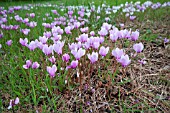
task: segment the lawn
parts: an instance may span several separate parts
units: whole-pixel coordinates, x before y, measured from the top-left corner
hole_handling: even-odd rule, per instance
[[[0,3],[0,76],[0,112],[4,113],[9,112],[23,113],[28,112],[47,113],[45,112],[64,113],[74,112],[87,113],[92,112],[96,113],[133,112],[163,112],[168,113],[170,110],[170,59],[170,47],[169,43],[170,37],[170,2],[167,0],[152,0],[152,2],[146,2],[146,0],[141,0],[140,2],[128,0],[59,0],[55,1],[49,1],[3,2]]]

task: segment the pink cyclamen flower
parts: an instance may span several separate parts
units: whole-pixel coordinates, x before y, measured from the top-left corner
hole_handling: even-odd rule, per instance
[[[112,25],[107,23],[103,23],[102,27],[106,29],[106,30],[110,30],[112,26]]]
[[[73,69],[77,67],[78,65],[78,60],[73,60],[69,66],[67,66],[67,69],[72,68]]]
[[[50,75],[51,78],[55,77],[55,72],[56,74],[57,69],[56,65],[54,65],[51,67],[47,66],[47,71]]]
[[[44,32],[43,35],[48,38],[50,38],[52,34],[51,32]]]
[[[104,29],[106,28],[101,28],[100,32],[99,30],[98,33],[99,35],[103,37],[107,35],[108,34],[108,30]]]
[[[116,33],[112,34],[110,34],[110,39],[113,41],[111,42],[116,42],[118,38],[118,34]]]
[[[98,59],[98,53],[96,52],[92,52],[91,56],[90,54],[87,54],[87,55],[93,65]]]
[[[74,25],[74,26],[77,30],[80,26],[80,22],[75,22]]]
[[[88,38],[88,34],[83,33],[83,34],[80,35],[78,39],[77,37],[76,40],[82,42],[86,42]]]
[[[87,33],[89,28],[87,27],[83,27],[85,28],[80,28],[80,31],[83,33]]]
[[[78,51],[77,48],[73,50],[71,50],[71,52],[74,56],[76,59],[76,60],[80,60],[81,57],[84,56],[86,51],[85,50],[85,49],[80,48]]]
[[[53,14],[58,14],[57,10],[51,10]]]
[[[104,57],[105,55],[106,57],[107,52],[108,54],[109,48],[110,47],[105,48],[103,45],[101,48],[100,46],[99,54]]]
[[[31,60],[27,60],[25,65],[23,65],[23,68],[26,69],[30,68],[32,64],[32,61]]]
[[[0,33],[0,39],[4,36],[3,33]]]
[[[28,40],[27,38],[24,39],[20,38],[19,42],[20,42],[22,46],[27,46]]]
[[[112,50],[112,54],[115,58],[116,56],[116,59],[120,59],[122,55],[124,55],[123,49],[116,48],[115,50]]]
[[[144,45],[142,43],[138,43],[133,45],[133,49],[138,53],[139,53],[144,49]]]
[[[120,59],[117,61],[120,62],[123,67],[125,67],[129,65],[131,61],[132,60],[130,60],[128,55],[122,55]]]
[[[71,34],[71,27],[69,26],[64,28],[66,29],[65,30],[66,34]]]
[[[71,57],[67,54],[65,54],[62,56],[62,60],[66,62],[68,62],[70,58]]]
[[[35,17],[35,13],[30,13],[30,17],[33,18]]]
[[[93,42],[92,47],[97,50],[99,48],[100,44],[100,42]]]
[[[33,62],[32,67],[34,69],[36,69],[41,65],[37,62]]]
[[[31,21],[33,22],[28,23],[28,26],[32,28],[35,28],[33,27],[37,26],[37,22]]]
[[[67,45],[69,45],[69,49],[72,50],[78,48],[78,49],[81,48],[82,44],[83,43],[79,42],[77,43],[72,43]]]
[[[72,9],[71,11],[70,9],[68,12],[68,15],[72,15],[73,13]]]
[[[8,109],[10,109],[15,105],[19,104],[19,98],[17,96],[15,100],[11,99],[9,104]]]
[[[30,31],[30,29],[22,29],[21,31],[24,35],[28,35],[28,34]]]
[[[48,48],[48,45],[44,45],[42,50],[45,55],[50,55],[53,51],[53,46],[51,44]]]
[[[139,36],[139,32],[137,31],[133,32],[131,34],[131,39],[132,41],[136,41],[137,40]]]
[[[104,37],[100,37],[99,40],[100,44],[104,42]]]
[[[51,38],[55,44],[57,41],[58,41],[62,39],[62,36],[60,35],[57,34],[59,33],[54,33],[53,36],[53,38]]]
[[[57,42],[57,43],[53,45],[53,48],[55,52],[59,55],[63,54],[62,53],[62,49],[64,45],[64,42],[58,41]]]
[[[145,60],[145,58],[141,59],[143,60],[138,60],[139,63],[143,65],[147,63]]]
[[[49,60],[49,61],[54,64],[56,60],[54,56],[51,57],[47,59]]]
[[[30,21],[28,20],[30,19],[26,18],[21,21],[24,23],[28,23]]]
[[[169,41],[169,39],[165,38],[164,39],[164,43],[168,43]]]
[[[16,106],[19,102],[19,98],[17,96],[14,102],[14,103]]]
[[[0,43],[0,48],[1,50],[2,46]]]
[[[92,30],[90,33],[91,36],[94,36],[95,34],[94,30],[93,32]]]
[[[32,51],[36,48],[37,48],[37,45],[35,41],[31,41],[29,45],[26,46]]]
[[[130,16],[130,20],[133,21],[136,17],[137,16]]]
[[[42,38],[40,35],[39,39],[41,43],[42,42],[44,45],[47,41],[49,39],[44,36]]]
[[[12,40],[9,40],[5,43],[9,46],[11,46],[12,42]]]

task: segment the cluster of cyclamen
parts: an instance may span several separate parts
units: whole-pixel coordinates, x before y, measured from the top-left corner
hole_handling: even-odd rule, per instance
[[[130,64],[131,60],[130,60],[128,55],[124,53],[123,49],[116,48],[116,49],[112,51],[112,55],[115,57],[118,62],[122,64],[123,67],[125,67]],[[140,53],[144,48],[143,44],[141,43],[137,43],[139,44],[135,44],[134,43],[133,48],[137,53]]]
[[[19,104],[19,98],[17,96],[15,100],[13,99],[11,99],[9,104],[8,109],[10,109],[14,106],[18,104]]]
[[[109,51],[109,47],[105,47],[100,45],[104,42],[104,37],[109,36],[112,41],[112,42],[116,42],[118,40],[127,39],[132,41],[136,41],[137,40],[139,36],[139,32],[137,31],[134,32],[126,30],[118,30],[118,28],[107,23],[103,23],[101,29],[95,37],[95,31],[91,31],[89,34],[83,31],[76,40],[79,41],[76,43],[74,42],[68,45],[72,55],[74,56],[75,60],[72,60],[70,65],[67,66],[66,69],[72,68],[76,68],[78,65],[79,60],[87,53],[87,57],[93,65],[97,60],[98,62],[98,54],[100,54],[102,58],[106,56],[107,55]],[[36,41],[31,41],[28,45],[28,40],[27,38],[23,39],[20,38],[20,43],[24,46],[28,47],[31,51],[33,51],[37,48],[41,49],[44,54],[49,57],[48,60],[54,64],[52,67],[47,66],[47,70],[51,77],[54,77],[57,70],[57,66],[55,65],[56,59],[54,56],[55,54],[53,53],[57,53],[60,56],[62,56],[62,60],[68,63],[70,59],[70,55],[66,53],[64,55],[62,51],[62,50],[65,44],[65,41],[61,41],[62,39],[62,34],[65,32],[67,35],[67,31],[60,28],[59,26],[57,27],[54,26],[51,31],[44,32],[44,36],[40,36],[38,41],[38,39],[34,40]],[[128,55],[121,49],[117,48],[112,51],[112,55],[116,58],[118,62],[122,64],[123,68],[130,64],[131,61]],[[142,43],[138,43],[140,44],[135,44],[132,48],[138,53],[142,51],[144,47]],[[31,65],[31,61],[29,59],[23,67],[27,69],[32,66]],[[48,45],[48,40],[52,40],[53,44]],[[90,48],[92,51],[93,49],[92,53],[89,53]],[[74,30],[74,25],[71,26]],[[84,28],[88,30],[88,27]],[[36,66],[39,67],[39,66],[40,65]],[[96,51],[99,50],[98,52]],[[32,67],[33,69],[33,64]]]
[[[27,60],[25,65],[23,65],[24,70],[25,69],[30,69],[28,68],[32,67],[32,69],[36,69],[41,65],[37,62],[33,62],[33,64],[31,60]]]

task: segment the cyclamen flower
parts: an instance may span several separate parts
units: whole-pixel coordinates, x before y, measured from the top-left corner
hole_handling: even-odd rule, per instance
[[[50,55],[53,51],[53,46],[51,44],[48,48],[48,45],[44,45],[42,50],[45,54],[46,55]]]
[[[76,59],[76,60],[80,60],[81,57],[85,55],[85,50],[81,48],[78,50],[77,49],[77,48],[73,50],[71,50],[71,52],[74,56]]]
[[[18,104],[19,102],[19,98],[17,96],[15,100],[11,99],[9,104],[8,109],[11,109],[13,106]]]
[[[30,17],[33,18],[35,17],[35,13],[30,13]]]
[[[11,46],[12,42],[12,40],[9,40],[5,43],[9,46]]]
[[[139,53],[144,49],[144,45],[141,43],[137,43],[139,44],[135,44],[133,45],[133,49],[138,53]]]
[[[122,55],[120,59],[117,61],[120,62],[123,67],[125,67],[129,65],[131,61],[132,60],[130,60],[128,55]]]
[[[23,68],[26,69],[30,68],[32,64],[32,61],[31,60],[27,60],[25,65],[23,65]]]
[[[92,30],[90,33],[91,36],[94,36],[95,34],[94,30],[93,32]]]
[[[87,33],[89,28],[87,27],[83,28],[80,28],[80,31],[83,33]]]
[[[102,27],[106,29],[107,30],[111,29],[112,25],[107,23],[103,23]]]
[[[34,28],[36,25],[37,27],[37,22],[33,22],[35,21],[31,22],[28,24],[29,27]]]
[[[28,23],[29,21],[28,17],[27,19],[26,17],[25,19],[21,21],[24,23]]]
[[[56,65],[54,65],[51,67],[47,66],[47,71],[50,75],[51,78],[55,77],[55,72],[56,74],[57,69]]]
[[[86,50],[90,48],[90,46],[91,46],[89,41],[85,42],[83,46]]]
[[[48,38],[50,38],[52,34],[50,33],[52,32],[44,32],[43,35]]]
[[[35,41],[31,41],[29,45],[26,46],[32,51],[38,46],[36,45]]]
[[[165,38],[164,39],[164,43],[168,43],[169,41],[169,39]]]
[[[59,55],[63,54],[62,53],[62,49],[64,45],[64,42],[58,41],[57,43],[53,45],[54,51]]]
[[[83,33],[83,34],[80,35],[78,39],[77,37],[76,40],[82,42],[86,42],[88,38],[88,34]]]
[[[77,49],[81,48],[82,44],[83,43],[80,42],[76,43],[72,43],[70,44],[72,45],[68,44],[69,45],[69,49],[72,50],[76,49],[77,47]]]
[[[67,54],[65,54],[62,56],[62,60],[66,62],[68,62],[70,58],[71,57]]]
[[[73,69],[77,67],[78,65],[78,60],[73,60],[71,63],[71,65],[67,66],[67,69],[72,68]]]
[[[97,50],[99,48],[100,44],[100,42],[93,42],[92,47]]]
[[[0,48],[1,50],[2,46],[0,43]]]
[[[53,36],[52,40],[53,40],[54,43],[58,42],[57,41],[62,39],[62,36],[57,34],[58,33],[54,33]]]
[[[45,45],[41,42],[38,42],[37,45],[38,48],[42,50],[44,46]]]
[[[64,30],[60,28],[60,26],[55,27],[55,25],[52,29],[52,34],[57,33],[61,35],[62,35],[64,31],[62,31]]]
[[[56,60],[54,56],[51,57],[47,59],[49,60],[49,61],[54,64]]]
[[[73,13],[73,11],[71,9],[69,12],[68,10],[68,15],[72,15]]]
[[[137,16],[130,16],[130,20],[133,21],[136,17]]]
[[[57,14],[59,13],[55,10],[51,10],[53,14]]]
[[[98,59],[98,53],[96,52],[92,52],[91,56],[90,54],[87,54],[87,55],[93,65]]]
[[[131,34],[131,39],[132,41],[136,41],[137,40],[139,36],[139,32],[137,31],[133,32]]]
[[[74,26],[77,30],[80,26],[80,22],[75,22],[74,25]]]
[[[112,54],[115,58],[116,56],[116,59],[120,59],[122,55],[124,55],[123,49],[116,48],[115,50],[112,50]]]
[[[118,38],[118,37],[117,33],[113,33],[115,34],[110,34],[110,39],[114,42],[116,42]]]
[[[37,63],[39,62],[33,62],[32,67],[34,69],[36,69],[41,65]]]
[[[69,26],[64,28],[66,29],[65,30],[66,34],[71,34],[71,27]]]
[[[28,35],[28,34],[30,31],[30,29],[22,29],[21,31],[24,35]]]
[[[103,37],[107,35],[108,34],[108,30],[104,29],[106,28],[101,28],[100,32],[99,30],[98,33],[99,35]]]
[[[3,36],[3,33],[0,33],[0,40]]]
[[[39,39],[41,43],[42,42],[44,45],[47,41],[49,39],[44,36],[42,38],[40,35]]]
[[[24,39],[20,38],[19,42],[20,42],[22,46],[27,46],[28,45],[27,42],[28,44],[28,39],[26,38]]]
[[[141,59],[143,60],[138,60],[139,63],[143,65],[147,63],[145,60],[145,58]]]
[[[106,47],[102,46],[99,51],[99,54],[104,57],[104,55],[105,57],[108,52],[109,50],[109,47],[105,48]]]

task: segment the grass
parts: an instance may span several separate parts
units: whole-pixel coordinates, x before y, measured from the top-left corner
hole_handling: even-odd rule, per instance
[[[44,15],[49,12],[54,20],[56,16],[51,13],[51,9],[55,9],[63,16],[66,11],[60,11],[59,8],[48,7],[50,8],[40,7],[36,6],[35,8],[28,10],[23,10],[15,12],[22,17],[25,18],[26,13],[30,13],[35,12],[36,17],[29,20],[38,22],[36,27],[31,29],[31,32],[26,36],[19,31],[7,30],[1,30],[5,36],[1,40],[2,47],[0,50],[0,89],[1,94],[0,107],[0,112],[8,112],[7,108],[9,104],[9,100],[19,96],[20,100],[20,104],[13,107],[13,111],[20,112],[18,111],[27,112],[35,112],[36,110],[46,112],[68,112],[69,107],[66,103],[68,102],[67,96],[71,98],[77,98],[77,100],[73,99],[76,104],[79,107],[74,109],[80,112],[83,112],[84,103],[79,101],[84,101],[83,99],[79,99],[79,92],[75,93],[75,89],[79,86],[72,84],[69,89],[64,83],[64,79],[68,72],[59,71],[63,76],[56,77],[52,82],[46,70],[46,69],[43,65],[49,66],[53,64],[44,60],[47,58],[41,51],[37,49],[32,52],[27,48],[22,46],[19,42],[19,38],[28,38],[29,41],[34,40],[43,35],[44,29],[42,26],[43,18],[48,18]],[[164,34],[157,32],[153,34],[153,27],[156,20],[157,24],[164,23],[164,19],[170,12],[169,7],[165,8],[158,9],[153,12],[153,10],[147,10],[145,14],[140,13],[136,14],[138,19],[133,23],[120,15],[120,13],[115,14],[110,23],[114,24],[118,27],[119,23],[125,23],[127,28],[137,29],[141,29],[140,40],[144,40],[147,42],[151,42],[157,39],[158,36],[161,36],[169,38],[169,35],[165,33]],[[122,91],[121,87],[124,87],[132,81],[128,79],[121,81],[116,82],[116,79],[112,79],[115,80],[113,83],[118,89],[118,94],[116,91],[117,100],[115,105],[111,105],[109,109],[112,112],[116,112],[117,109],[124,112],[146,112],[151,111],[155,112],[159,108],[155,108],[150,105],[150,100],[140,97],[140,100],[138,103],[132,103],[135,105],[130,105],[133,99],[131,97],[139,99],[138,94],[131,94],[127,96],[127,100],[125,100]],[[58,4],[62,3],[66,6],[73,5],[90,5],[91,2],[94,1],[96,6],[101,5],[105,0],[96,1],[92,0],[63,0],[61,1],[49,1],[53,4]],[[97,31],[104,21],[105,14],[103,10],[101,17],[97,23],[94,19],[90,19],[90,23],[85,24],[90,27],[88,29]],[[27,70],[23,69],[23,66],[28,59],[41,63],[41,68],[36,70],[30,69]],[[4,3],[0,3],[0,5],[5,7],[29,4],[30,2],[13,2],[9,3],[5,2]],[[13,24],[14,25],[18,24],[22,28],[27,28],[27,25],[9,19],[10,17],[14,17],[15,14],[11,14],[8,16],[8,21],[7,25]],[[111,6],[114,5],[118,5],[126,2],[127,0],[107,0],[106,4]],[[113,72],[106,72],[99,70],[97,74],[99,76],[99,80],[104,81],[102,76],[110,76]],[[69,38],[73,37],[77,37],[80,31],[74,31],[73,35],[69,36],[65,34],[63,36],[68,42],[71,41]],[[57,64],[59,64],[57,68],[60,69],[62,63],[61,58],[57,57]],[[6,46],[6,40],[12,39],[13,42],[11,46]],[[163,3],[169,0],[153,0],[153,2],[159,2]],[[107,70],[110,66],[112,62],[105,62]],[[146,27],[145,19],[150,20],[150,25]],[[145,23],[146,28],[139,28],[141,23]],[[64,48],[63,53],[68,52],[68,48]],[[48,19],[44,22],[50,23],[52,20]],[[117,76],[122,72],[116,71]],[[94,24],[95,28],[92,28],[91,24]],[[44,4],[48,2],[41,2],[39,3]],[[113,100],[109,97],[110,102],[115,100]],[[133,27],[135,23],[138,26]],[[141,0],[142,3],[146,0]],[[129,27],[130,23],[133,25]],[[71,94],[78,94],[76,95],[70,95]],[[63,28],[65,26],[60,26]],[[160,30],[162,27],[160,25]],[[73,56],[70,58],[73,59]],[[147,14],[147,18],[145,17]]]

